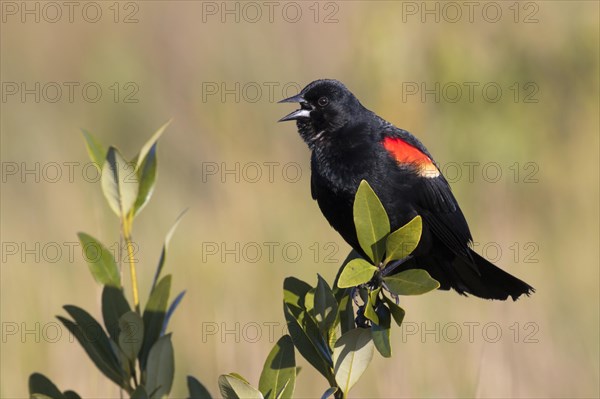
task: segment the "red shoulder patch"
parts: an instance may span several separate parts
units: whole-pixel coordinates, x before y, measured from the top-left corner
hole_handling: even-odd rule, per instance
[[[394,138],[388,137],[383,140],[383,144],[387,151],[390,152],[399,163],[414,163],[418,164],[427,163],[431,163],[431,159],[418,149],[399,138]]]
[[[439,176],[439,172],[437,168],[429,157],[417,148],[411,145],[399,138],[386,137],[382,143],[385,149],[395,158],[398,163],[407,164],[415,164],[419,169],[420,175],[427,177],[435,177]]]

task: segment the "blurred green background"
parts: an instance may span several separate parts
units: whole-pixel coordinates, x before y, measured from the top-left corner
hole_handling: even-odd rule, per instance
[[[369,1],[265,3],[178,1],[75,3],[71,16],[63,4],[60,17],[48,2],[3,2],[0,40],[2,93],[1,114],[1,320],[2,324],[0,397],[26,398],[28,374],[43,371],[61,387],[94,398],[120,397],[116,387],[104,379],[54,318],[64,304],[78,304],[99,318],[100,286],[93,281],[75,244],[77,231],[89,232],[116,250],[119,222],[105,203],[86,154],[80,128],[88,129],[105,144],[115,144],[130,158],[162,123],[174,119],[159,144],[159,171],[156,193],[134,226],[142,296],[145,300],[164,235],[181,210],[190,208],[173,239],[165,270],[174,275],[173,291],[188,290],[171,323],[176,353],[176,377],[172,397],[185,397],[185,375],[194,374],[216,395],[218,374],[236,371],[257,384],[264,357],[283,331],[282,280],[292,275],[315,284],[317,271],[331,282],[349,248],[327,224],[310,195],[309,153],[292,125],[275,122],[293,108],[275,102],[318,77],[341,79],[369,109],[420,137],[445,170],[472,229],[478,251],[534,286],[537,294],[514,303],[490,302],[446,292],[402,300],[407,313],[405,328],[392,331],[394,355],[390,360],[377,356],[353,392],[353,397],[599,397],[599,4],[593,1],[485,2],[460,3]],[[296,396],[313,398],[326,390],[326,382],[302,358]],[[95,101],[98,86],[103,96]]]

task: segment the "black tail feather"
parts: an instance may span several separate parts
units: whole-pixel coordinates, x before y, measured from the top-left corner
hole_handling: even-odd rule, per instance
[[[451,283],[452,287],[460,293],[469,293],[478,297],[486,299],[506,300],[509,296],[515,301],[523,294],[528,296],[535,292],[534,288],[523,281],[502,270],[475,252],[470,249],[472,259],[476,264],[479,271],[480,275],[473,271],[470,260],[468,260],[457,257],[452,264],[453,273],[456,277],[455,284]]]
[[[427,270],[431,276],[440,283],[440,289],[445,290],[453,289],[462,295],[470,294],[484,299],[505,300],[510,296],[515,301],[523,294],[528,296],[535,292],[535,289],[523,281],[502,270],[469,248],[471,259],[457,257],[450,263],[447,257],[428,256],[413,258],[402,264],[394,273],[413,268],[419,268]]]

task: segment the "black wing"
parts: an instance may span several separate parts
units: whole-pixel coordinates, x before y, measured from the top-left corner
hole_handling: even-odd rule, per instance
[[[441,174],[437,177],[431,178],[421,178],[417,184],[421,187],[415,187],[418,197],[418,201],[419,211],[430,226],[433,233],[454,253],[465,257],[471,259],[469,247],[472,242],[472,237],[466,220],[456,200],[446,179]]]
[[[423,144],[410,133],[385,122],[384,131],[384,137],[398,138],[416,149],[429,158],[437,170],[434,176],[430,175],[421,175],[415,181],[414,191],[419,209],[417,210],[428,224],[436,237],[454,253],[472,261],[469,248],[472,242],[472,237],[466,220],[453,194],[449,184],[439,170],[439,167]],[[394,156],[398,161],[396,154],[390,154]]]

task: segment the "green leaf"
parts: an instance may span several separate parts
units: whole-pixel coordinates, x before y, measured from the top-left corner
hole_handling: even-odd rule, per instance
[[[102,294],[102,312],[104,325],[110,336],[116,343],[118,341],[119,331],[119,318],[124,314],[131,310],[130,306],[124,296],[122,289],[106,285],[105,284]]]
[[[70,390],[68,390],[63,392],[63,397],[66,399],[81,399],[81,396],[74,391]]]
[[[119,346],[130,361],[134,361],[137,357],[143,342],[144,328],[142,319],[136,312],[129,311],[121,316],[118,323],[119,323],[120,332],[118,339]]]
[[[363,302],[367,302],[369,297],[369,288],[363,285],[357,288],[358,295]]]
[[[375,312],[375,308],[377,305],[377,299],[380,291],[380,287],[376,289],[369,292],[367,304],[366,302],[364,313],[365,317],[372,321],[373,323],[378,324],[379,320],[377,313]]]
[[[359,243],[362,249],[375,265],[379,265],[382,259],[385,249],[385,239],[390,232],[390,223],[386,212],[380,200],[370,186],[367,181],[363,180],[360,184],[355,197],[353,209],[354,221]]]
[[[293,277],[289,277],[284,280],[284,312],[289,332],[295,346],[303,357],[318,371],[329,381],[334,381],[333,376],[331,352],[327,341],[320,332],[318,327],[312,317],[307,313],[306,306],[306,298],[312,290],[311,286],[303,281]]]
[[[54,383],[44,375],[40,373],[34,373],[30,375],[28,383],[30,396],[33,396],[34,394],[43,395],[51,398],[62,399],[64,396]]]
[[[287,380],[285,383],[279,390],[274,397],[276,399],[284,399],[284,395],[286,392],[288,385],[290,385],[291,380]],[[286,396],[286,398],[291,398],[291,396]],[[294,382],[295,384],[295,379]]]
[[[374,346],[369,329],[355,328],[342,335],[338,340],[334,348],[334,360],[335,380],[346,398],[349,391],[356,383],[362,375],[368,366],[373,356]]]
[[[260,391],[250,385],[243,379],[231,374],[226,375],[221,375],[218,380],[220,392],[224,399],[262,399],[264,398]]]
[[[318,281],[314,297],[314,307],[313,314],[319,328],[323,334],[329,334],[329,330],[332,329],[336,321],[338,309],[338,305],[336,300],[330,287],[324,279],[318,274]]]
[[[340,324],[342,334],[351,329],[355,328],[355,319],[353,306],[353,302],[351,296],[352,290],[349,288],[340,288],[338,285],[339,279],[347,264],[353,260],[358,258],[362,259],[361,255],[353,249],[343,262],[337,273],[334,283],[333,288],[334,295],[338,304],[338,316],[336,323]]]
[[[397,305],[395,302],[383,295],[385,301],[388,305],[392,315],[397,325],[400,327],[403,321],[405,314],[405,313],[404,309]]]
[[[147,357],[150,349],[158,339],[160,335],[165,317],[170,293],[171,279],[171,275],[164,276],[152,291],[143,313],[144,337],[144,341],[139,356],[142,369],[145,369]]]
[[[364,259],[358,252],[353,249],[347,256],[338,270],[338,271],[334,280],[333,287],[334,294],[339,303],[341,297],[346,289],[340,289],[338,285],[339,279],[341,275],[347,264],[351,262],[354,259],[359,259],[357,258]]]
[[[439,288],[440,284],[430,276],[428,272],[422,269],[409,269],[394,275],[382,278],[391,292],[397,295],[420,295]]]
[[[169,120],[155,132],[152,136],[144,145],[141,149],[137,157],[137,162],[136,169],[140,169],[141,166],[147,156],[148,153],[152,151],[152,147],[154,147],[156,143],[165,130],[170,124],[173,120]]]
[[[119,288],[121,287],[120,276],[118,268],[112,253],[97,240],[93,237],[85,233],[81,232],[78,235],[82,248],[83,253],[91,273],[95,280],[101,284]]]
[[[201,382],[192,376],[187,376],[187,383],[189,394],[189,399],[212,399],[211,395]]]
[[[354,328],[355,328],[355,319],[353,306],[353,302],[350,294],[351,290],[349,289],[343,289],[345,295],[341,296],[339,300],[338,311],[338,320],[340,324],[342,334]]]
[[[150,399],[161,398],[168,395],[171,389],[174,376],[174,359],[173,348],[171,340],[171,334],[167,334],[158,339],[149,352],[147,361],[145,385],[146,389],[150,394]]]
[[[123,374],[124,381],[129,381],[131,377],[131,371],[132,367],[135,367],[135,363],[130,360],[116,342],[109,338],[109,343],[113,353],[117,359],[119,367],[122,371],[122,376]]]
[[[315,303],[314,303],[316,287],[311,287],[311,288],[306,294],[304,298],[304,311],[310,315],[314,320],[316,324],[316,319],[314,319],[314,311]]]
[[[167,327],[171,317],[181,301],[186,292],[185,290],[178,294],[169,307],[166,313],[163,321],[163,325],[161,329],[161,335],[165,335]]]
[[[110,147],[106,156],[106,160],[103,166],[101,180],[103,192],[111,208],[120,218],[124,218],[128,213],[134,204],[137,198],[139,187],[139,182],[136,173],[135,165],[126,161],[115,147]]]
[[[391,357],[391,343],[390,339],[391,323],[390,310],[383,304],[377,308],[377,313],[379,322],[371,324],[371,334],[375,347],[383,357],[387,358]]]
[[[171,122],[170,120],[157,130],[153,135],[144,145],[136,157],[136,163],[135,170],[140,184],[137,198],[132,210],[133,216],[136,216],[145,206],[151,197],[154,189],[156,177],[157,163],[157,141]]]
[[[267,399],[286,398],[292,398],[295,386],[296,371],[295,354],[294,346],[290,335],[283,335],[277,342],[269,354],[265,362],[259,381],[259,389]]]
[[[408,223],[389,235],[386,242],[386,264],[391,261],[403,259],[412,253],[415,249],[420,241],[422,229],[422,219],[418,214]]]
[[[75,321],[75,323],[61,316],[56,316],[75,337],[99,370],[107,377],[118,385],[124,388],[128,386],[124,378],[125,373],[120,366],[118,360],[111,347],[109,339],[99,323],[90,315],[82,309],[71,305],[65,305],[64,308],[71,316]]]
[[[334,398],[335,393],[338,392],[338,388],[336,387],[330,387],[325,391],[321,397],[321,399],[325,399]]]
[[[311,290],[311,286],[305,282],[294,277],[289,277],[284,280],[283,288],[284,290],[284,302],[291,305],[301,309],[305,309],[304,302],[307,293]]]
[[[284,303],[284,312],[289,333],[295,346],[303,357],[319,372],[330,381],[333,377],[333,365],[328,343],[324,339],[313,320],[305,311],[290,304]]]
[[[107,151],[105,147],[92,135],[88,132],[82,128],[82,132],[86,141],[86,148],[91,161],[97,165],[101,172],[106,157]]]
[[[130,399],[149,399],[148,393],[143,385],[139,385],[133,392],[130,397]]]
[[[371,280],[371,279],[378,268],[361,258],[357,258],[350,261],[345,267],[341,273],[338,282],[338,288],[347,288],[357,286],[366,283]]]
[[[228,374],[230,376],[238,379],[242,381],[248,383],[246,384],[250,384],[249,381],[244,378],[244,377],[237,373],[233,372],[232,372]]]
[[[173,235],[181,220],[183,216],[187,211],[187,209],[181,212],[168,232],[165,238],[159,261],[152,285],[151,291],[152,289],[153,291],[158,281],[166,259],[167,248]]]
[[[139,187],[136,200],[133,207],[130,211],[134,217],[142,210],[150,199],[153,193],[156,181],[157,161],[157,142],[151,148],[142,163],[136,171],[137,178],[139,182]]]

